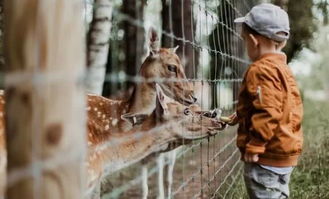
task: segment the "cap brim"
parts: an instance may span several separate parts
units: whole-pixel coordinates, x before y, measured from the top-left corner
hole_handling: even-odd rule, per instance
[[[246,19],[245,17],[239,17],[241,18],[236,18],[234,21],[234,23],[244,23]]]

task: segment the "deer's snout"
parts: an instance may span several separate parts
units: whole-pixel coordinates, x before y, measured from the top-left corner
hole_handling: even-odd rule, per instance
[[[210,118],[216,118],[218,114],[217,113],[216,109],[214,110],[208,111],[203,113],[203,116]]]
[[[190,96],[194,104],[195,103],[197,102],[197,98],[192,94]]]

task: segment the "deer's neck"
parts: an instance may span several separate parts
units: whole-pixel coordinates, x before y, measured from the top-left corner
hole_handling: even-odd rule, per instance
[[[155,118],[152,117],[152,119],[145,122],[141,127],[119,135],[115,134],[107,138],[104,143],[108,143],[103,145],[101,144],[93,149],[89,153],[89,163],[91,168],[89,172],[94,174],[98,172],[102,173],[103,175],[107,175],[141,160],[149,155],[154,152],[160,151],[167,143],[173,141],[175,137],[170,136],[170,132],[166,129],[162,129],[158,131],[150,131],[156,124]],[[100,176],[101,174],[95,175]]]
[[[136,84],[135,89],[129,101],[130,106],[128,112],[131,113],[136,113],[151,114],[155,107],[155,103],[156,93],[153,83],[139,83],[141,84]]]

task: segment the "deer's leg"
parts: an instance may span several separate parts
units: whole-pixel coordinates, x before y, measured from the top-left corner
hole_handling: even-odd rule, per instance
[[[173,175],[174,167],[176,159],[176,151],[177,149],[172,150],[174,151],[170,151],[168,155],[169,156],[168,160],[169,158],[167,177],[167,195],[168,199],[171,199],[171,195],[173,180]]]
[[[164,185],[163,181],[164,183],[163,175],[164,159],[164,155],[162,154],[161,153],[157,159],[158,173],[158,199],[163,199],[165,198],[164,189]]]
[[[100,198],[101,190],[101,182],[97,183],[97,184],[94,188],[92,194],[91,192],[91,197],[89,198],[94,199],[100,199],[101,197]]]
[[[148,169],[146,164],[143,164],[142,169],[142,187],[143,193],[142,191],[143,196],[142,197],[143,199],[147,199],[148,195]]]

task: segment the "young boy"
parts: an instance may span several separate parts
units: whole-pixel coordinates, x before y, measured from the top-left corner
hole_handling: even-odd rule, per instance
[[[245,163],[244,176],[245,182],[250,198],[264,198],[268,199],[273,198],[289,198],[289,183],[290,175],[294,167],[301,152],[303,139],[301,125],[303,111],[301,97],[295,80],[290,69],[287,65],[286,56],[281,51],[289,37],[289,21],[287,13],[280,8],[271,4],[261,4],[252,8],[250,12],[244,17],[236,19],[235,23],[242,23],[242,37],[245,43],[249,57],[253,63],[248,68],[241,86],[238,103],[237,114],[231,116],[231,125],[239,123],[237,143],[242,155],[242,159]]]

